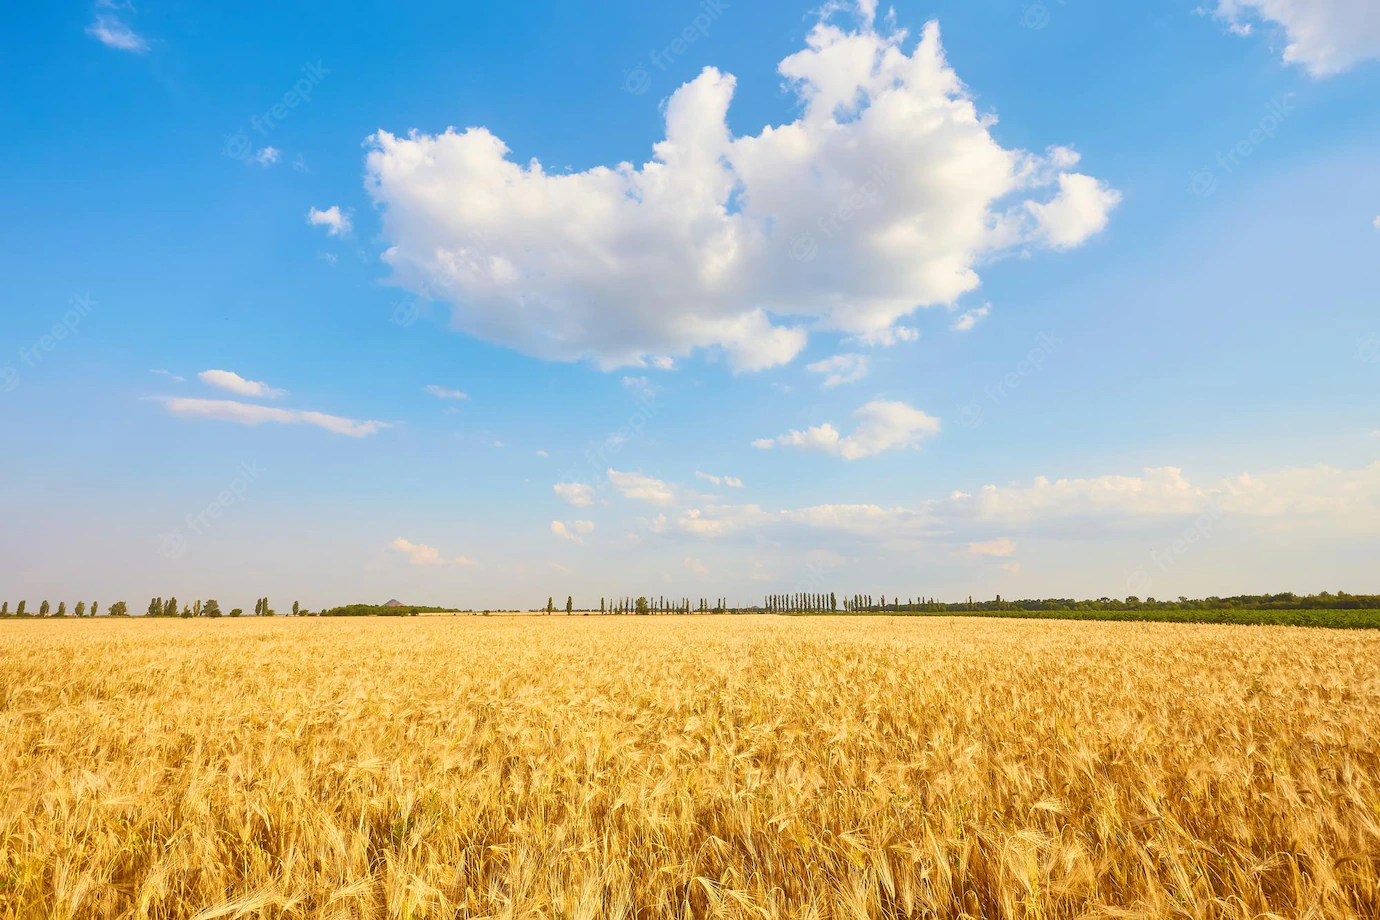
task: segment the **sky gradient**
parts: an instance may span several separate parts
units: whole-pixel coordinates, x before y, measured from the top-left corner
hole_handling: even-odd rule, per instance
[[[898,596],[1198,596],[1270,591],[1380,590],[1380,11],[1371,0],[1088,3],[722,3],[490,4],[246,3],[224,8],[101,1],[25,6],[0,67],[8,123],[0,198],[0,414],[10,445],[0,458],[0,597],[15,602],[215,597],[228,609],[269,595],[278,609],[388,600],[485,608],[633,593],[754,600],[769,592],[814,591]]]

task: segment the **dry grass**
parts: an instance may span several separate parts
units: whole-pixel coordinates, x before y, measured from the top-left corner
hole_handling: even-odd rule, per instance
[[[440,617],[397,620],[0,622],[0,916],[8,918],[225,917],[785,918],[1178,916],[1182,917],[1380,917],[1380,635],[1273,628],[897,619],[653,618],[494,619]]]

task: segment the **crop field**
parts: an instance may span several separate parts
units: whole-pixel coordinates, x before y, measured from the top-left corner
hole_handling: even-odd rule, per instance
[[[403,619],[79,620],[0,623],[0,918],[65,918],[777,918],[1380,917],[1380,633],[1297,628],[930,618],[604,617],[424,617]]]

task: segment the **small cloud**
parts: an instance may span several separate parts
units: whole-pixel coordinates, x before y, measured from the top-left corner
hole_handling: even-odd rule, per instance
[[[695,474],[696,478],[709,482],[716,486],[722,486],[732,488],[743,488],[743,482],[736,477],[728,476],[718,476],[698,471]]]
[[[866,376],[869,371],[869,359],[864,356],[850,353],[837,355],[806,366],[806,371],[826,376],[821,388],[827,389],[844,384],[855,382]]]
[[[625,375],[622,379],[622,385],[641,398],[650,398],[658,393],[660,389],[645,376],[633,377]]]
[[[399,537],[391,544],[392,548],[406,555],[411,565],[419,566],[438,566],[446,564],[436,548],[421,544],[414,544],[404,538]]]
[[[338,258],[335,254],[324,252],[320,252],[317,257],[328,264],[333,265],[337,264]]]
[[[920,332],[912,327],[894,326],[883,329],[854,336],[848,341],[870,347],[891,347],[901,343],[907,343],[917,341],[920,337]]]
[[[309,173],[310,170],[302,154],[298,154],[294,156],[292,163],[292,167],[295,171],[303,173]]]
[[[108,47],[137,54],[143,54],[149,50],[149,43],[116,15],[108,13],[99,13],[86,30],[86,34],[96,39]]]
[[[359,421],[318,412],[286,409],[226,400],[216,400],[157,397],[172,415],[182,418],[208,419],[253,426],[265,423],[290,424],[307,424],[341,435],[358,438],[368,437],[393,425],[379,421]]]
[[[549,458],[550,454],[546,451],[540,449],[535,451],[535,456],[543,458]]]
[[[587,484],[577,483],[558,483],[552,488],[556,495],[575,507],[591,507],[594,503],[595,493],[593,488]]]
[[[699,560],[688,556],[684,561],[685,567],[698,576],[703,577],[708,575],[708,568]]]
[[[466,393],[458,390],[436,385],[428,385],[424,388],[427,393],[439,399],[456,400],[465,400],[469,398]]]
[[[339,206],[333,206],[322,211],[312,206],[308,212],[307,221],[310,225],[325,227],[329,236],[338,237],[349,235],[352,229],[352,223],[349,211],[343,212]]]
[[[637,472],[622,472],[609,469],[607,475],[610,483],[627,499],[645,501],[658,505],[671,505],[675,499],[673,489],[669,484]]]
[[[178,383],[186,383],[185,378],[163,369],[151,369],[150,373],[168,378]]]
[[[872,401],[853,413],[858,422],[853,433],[845,436],[828,423],[801,431],[795,430],[775,438],[763,438],[752,441],[751,446],[758,449],[771,449],[778,446],[823,452],[850,461],[875,456],[885,451],[916,446],[925,438],[938,434],[941,429],[941,420],[901,402]]]
[[[993,541],[978,543],[969,543],[968,548],[970,553],[981,556],[1007,558],[1013,555],[1016,549],[1015,543],[1007,538],[1001,538]]]
[[[991,305],[987,304],[962,314],[950,327],[951,331],[960,332],[969,331],[975,327],[977,323],[988,316],[991,311]]]
[[[277,163],[281,160],[281,151],[271,145],[260,150],[255,154],[249,158],[252,163],[266,168]]]
[[[1373,225],[1375,229],[1380,230],[1380,216],[1378,216],[1374,219]]]
[[[572,570],[561,564],[554,562],[549,562],[548,564],[550,568],[559,573],[565,575],[572,575]]]
[[[453,564],[459,567],[472,567],[478,565],[477,561],[465,556],[457,556],[454,560]]]
[[[1012,575],[1016,575],[1020,574],[1022,567],[1020,563],[1016,562],[1012,562],[1008,563],[1005,563],[1000,566],[1001,569]]]
[[[594,522],[579,520],[568,522],[557,521],[551,521],[550,530],[554,536],[579,544],[584,544],[583,535],[592,532],[595,528]]]
[[[674,361],[671,357],[665,356],[657,356],[650,359],[650,362],[653,367],[663,370],[670,370],[674,369]],[[1380,223],[1380,217],[1376,220]]]
[[[248,380],[233,372],[221,370],[207,370],[197,375],[203,383],[247,397],[275,399],[288,395],[286,391],[271,387],[265,383]]]

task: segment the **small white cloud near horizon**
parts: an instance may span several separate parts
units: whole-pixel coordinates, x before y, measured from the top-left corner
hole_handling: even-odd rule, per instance
[[[586,520],[578,520],[567,522],[552,520],[550,527],[552,534],[560,538],[579,544],[584,544],[582,535],[592,532],[595,528],[594,523]]]
[[[136,32],[116,15],[109,13],[98,13],[93,21],[85,30],[86,34],[96,39],[108,47],[136,54],[142,54],[148,51],[150,46],[147,40]],[[98,7],[114,8],[109,4],[97,3]]]
[[[310,225],[325,227],[329,236],[338,237],[349,235],[352,229],[352,220],[348,211],[342,211],[339,206],[334,205],[322,211],[312,206],[307,215],[307,221]]]
[[[249,159],[255,164],[266,168],[277,163],[281,160],[281,151],[271,145],[260,150]]]
[[[850,353],[838,355],[807,365],[806,371],[826,376],[821,385],[822,389],[828,389],[844,384],[855,382],[864,378],[869,373],[870,361],[866,356]]]
[[[542,458],[549,458],[550,454],[545,450],[539,449],[535,451],[535,456]]]
[[[742,489],[744,485],[741,479],[731,476],[719,476],[698,471],[696,471],[695,476],[700,479],[711,483],[716,486],[722,486],[730,488],[737,488]]]
[[[233,401],[167,397],[153,397],[155,401],[162,402],[170,414],[180,418],[216,420],[251,426],[267,423],[286,424],[307,424],[338,434],[355,438],[367,437],[393,426],[389,423],[374,420],[360,421],[313,411],[294,410]]]
[[[940,432],[941,420],[904,403],[895,401],[872,401],[853,413],[858,423],[853,433],[845,436],[828,423],[801,431],[795,430],[775,438],[764,438],[753,441],[752,446],[759,449],[771,449],[778,446],[823,452],[850,461],[875,456],[885,451],[916,446],[924,439]]]
[[[553,486],[554,493],[573,507],[589,507],[594,504],[595,494],[594,488],[586,484],[569,482],[571,483],[559,483]]]
[[[433,384],[424,386],[425,392],[439,399],[452,400],[467,400],[468,396],[465,392]]]
[[[248,380],[233,372],[221,370],[207,370],[198,374],[198,378],[207,385],[232,392],[238,395],[255,398],[278,399],[288,395],[286,390],[274,388],[263,382]]]
[[[415,544],[399,536],[391,545],[391,548],[406,555],[411,565],[418,566],[443,566],[472,567],[478,565],[477,561],[468,557],[461,555],[448,560],[441,555],[440,551],[433,547],[423,544]]]
[[[1016,549],[1016,544],[1008,538],[1000,538],[987,542],[976,542],[968,544],[969,552],[974,555],[1001,558],[1008,558],[1014,554]]]
[[[982,306],[965,312],[950,326],[951,331],[960,332],[966,332],[971,330],[983,319],[990,315],[992,305],[986,304]]]
[[[1367,61],[1380,60],[1380,5],[1373,0],[1218,0],[1213,16],[1227,23],[1233,34],[1250,37],[1255,31],[1253,20],[1272,22],[1284,30],[1287,40],[1282,59],[1287,63],[1302,65],[1315,80],[1335,76]]]

